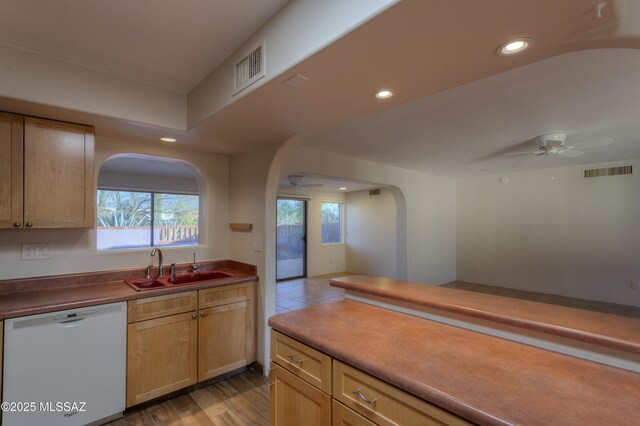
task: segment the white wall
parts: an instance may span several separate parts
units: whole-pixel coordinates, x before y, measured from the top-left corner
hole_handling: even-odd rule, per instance
[[[269,345],[267,319],[275,313],[275,200],[276,184],[272,190],[273,199],[270,204],[266,198],[268,177],[274,160],[281,148],[281,143],[239,155],[230,158],[230,178],[229,221],[235,223],[251,223],[253,227],[251,232],[232,232],[229,236],[229,250],[230,258],[240,261],[256,265],[259,278],[258,335],[258,358],[265,366],[269,366]],[[274,265],[268,265],[265,260],[269,253],[269,244],[273,245],[271,252]],[[258,251],[253,250],[253,244],[257,238],[261,244]],[[270,230],[271,239],[266,237]],[[265,227],[270,226],[271,230]]]
[[[168,128],[185,130],[187,123],[187,99],[186,95],[81,65],[0,43],[0,96],[78,111],[90,113]]]
[[[95,229],[19,230],[0,230],[0,279],[42,276],[134,267],[143,267],[152,262],[149,249],[124,250],[109,252],[96,252],[96,233]],[[228,221],[229,161],[228,157],[218,155],[187,151],[159,146],[100,138],[96,138],[96,180],[101,165],[107,158],[120,153],[130,153],[154,155],[183,160],[193,164],[199,171],[199,186],[202,185],[201,196],[201,207],[206,219],[200,226],[200,245],[196,247],[197,257],[201,259],[228,259]],[[21,261],[21,243],[44,243],[53,243],[53,259]],[[192,247],[163,248],[165,263],[191,261]]]
[[[307,209],[307,277],[310,277],[346,271],[345,244],[322,244],[321,225],[321,202],[330,202],[345,203],[345,193],[306,189],[304,191],[304,198],[308,198]],[[279,190],[278,193],[284,195],[295,195],[295,191],[291,190]]]
[[[369,190],[346,193],[346,249],[346,267],[349,272],[390,277],[396,278],[397,262],[396,204],[392,194],[387,188],[380,188],[380,195],[369,195]]]
[[[456,275],[456,183],[454,179],[431,175],[299,146],[289,155],[281,171],[281,176],[299,173],[303,173],[375,183],[386,186],[393,195],[399,210],[396,217],[397,241],[397,260],[395,277],[430,284],[441,284],[454,280]]]
[[[460,179],[457,186],[457,275],[459,280],[618,303],[640,305],[640,291],[630,289],[630,280],[640,280],[640,174],[640,160],[562,168],[495,176]],[[583,179],[583,169],[633,164],[635,175]],[[508,177],[508,183],[500,183],[500,177]]]

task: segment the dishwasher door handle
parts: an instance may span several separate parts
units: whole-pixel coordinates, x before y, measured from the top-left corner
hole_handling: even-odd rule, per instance
[[[56,316],[53,318],[54,322],[59,323],[66,323],[78,321],[82,320],[95,314],[97,312],[96,311],[86,311],[82,312]]]

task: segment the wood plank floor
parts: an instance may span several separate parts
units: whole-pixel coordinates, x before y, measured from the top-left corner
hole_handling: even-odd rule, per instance
[[[224,426],[269,425],[269,403],[268,386],[264,376],[256,370],[250,369],[248,371],[224,380],[173,398],[160,401],[126,413],[124,417],[107,424],[109,426],[144,426],[148,425],[195,426],[219,425]]]

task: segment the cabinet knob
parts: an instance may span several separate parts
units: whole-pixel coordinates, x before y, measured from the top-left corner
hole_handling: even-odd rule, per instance
[[[21,222],[15,222],[14,224],[13,222],[13,227],[20,227],[22,226]]]
[[[200,316],[203,317],[205,316],[205,312],[204,311],[200,311]]]
[[[196,319],[197,316],[195,312],[193,313],[192,314],[192,318],[195,319]]]
[[[32,222],[28,222],[24,225],[27,227],[32,227],[33,225],[33,223]]]

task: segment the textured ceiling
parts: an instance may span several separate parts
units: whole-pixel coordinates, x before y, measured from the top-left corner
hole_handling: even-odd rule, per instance
[[[195,86],[245,40],[290,0],[114,0],[102,1],[68,0],[43,1],[33,0],[2,0],[0,18],[0,42],[60,58],[183,93]]]
[[[311,135],[302,144],[310,147],[405,168],[454,177],[475,175],[486,173],[536,169],[619,160],[640,157],[640,49],[598,49],[562,55],[519,68],[371,115],[343,125]],[[568,134],[567,145],[602,138],[614,138],[612,145],[584,149],[585,154],[577,158],[551,157],[504,157],[506,152],[536,149],[534,137],[551,132],[564,132]]]

